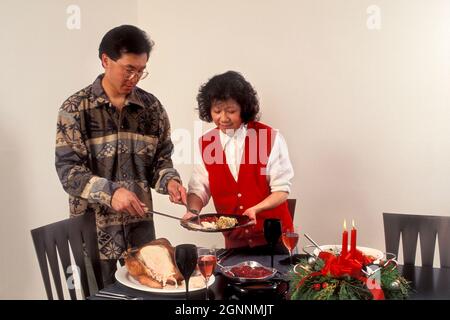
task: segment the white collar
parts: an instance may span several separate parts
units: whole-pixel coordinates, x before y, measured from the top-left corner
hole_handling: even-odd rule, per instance
[[[219,129],[221,142],[223,149],[228,143],[228,142],[234,139],[238,141],[242,141],[245,137],[247,133],[247,124],[241,124],[240,128],[236,130],[226,130],[229,132],[225,133]]]

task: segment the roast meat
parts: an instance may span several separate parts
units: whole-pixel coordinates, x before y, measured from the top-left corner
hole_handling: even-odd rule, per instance
[[[164,238],[160,238],[152,241],[136,249],[132,249],[128,250],[125,259],[125,264],[128,270],[129,274],[142,284],[154,288],[163,288],[168,284],[178,286],[183,279],[183,277],[176,266],[174,259],[174,249],[168,240]]]

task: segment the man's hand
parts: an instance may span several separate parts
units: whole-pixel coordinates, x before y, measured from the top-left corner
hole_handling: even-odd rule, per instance
[[[147,214],[145,212],[147,209],[145,204],[139,200],[136,194],[122,187],[114,192],[111,202],[112,207],[115,211],[120,212],[125,212],[133,216],[138,216],[143,217]]]
[[[257,209],[255,207],[251,207],[251,208],[246,209],[246,211],[242,214],[249,217],[250,221],[254,224],[256,224],[256,219]]]
[[[185,204],[187,203],[187,199],[186,190],[179,182],[173,179],[169,180],[167,188],[168,189],[169,197],[170,201],[177,204]]]

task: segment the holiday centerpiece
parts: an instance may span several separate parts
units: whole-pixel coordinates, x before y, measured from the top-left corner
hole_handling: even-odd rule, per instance
[[[354,299],[363,300],[406,299],[410,290],[410,283],[402,277],[397,268],[398,263],[394,258],[388,259],[384,257],[380,259],[363,252],[356,244],[357,231],[353,221],[352,225],[350,250],[348,250],[348,233],[345,220],[342,238],[341,250],[318,250],[318,254],[314,255],[307,259],[300,260],[289,273],[291,278],[290,297],[294,300],[339,300]]]

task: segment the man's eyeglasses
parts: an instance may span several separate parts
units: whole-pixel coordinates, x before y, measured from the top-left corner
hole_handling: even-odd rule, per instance
[[[117,61],[113,60],[116,63],[121,66],[125,73],[125,77],[127,80],[131,80],[136,76],[138,80],[142,80],[146,78],[149,74],[149,72],[145,69],[141,71],[136,71],[122,64]]]

